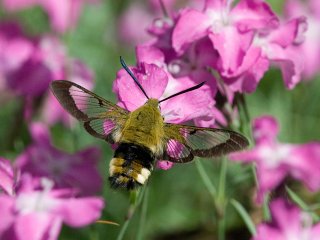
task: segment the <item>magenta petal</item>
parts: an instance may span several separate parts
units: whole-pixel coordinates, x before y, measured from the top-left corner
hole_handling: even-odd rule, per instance
[[[243,32],[254,29],[263,29],[274,28],[278,26],[279,22],[277,17],[268,4],[262,1],[242,0],[231,10],[231,13],[233,20],[236,24],[240,32]]]
[[[0,211],[1,215],[0,228],[0,238],[4,231],[10,227],[10,226],[14,221],[14,199],[8,196],[2,195],[0,195]]]
[[[2,36],[0,42],[1,61],[0,70],[6,72],[12,70],[12,71],[16,70],[23,65],[24,62],[28,60],[34,53],[35,49],[35,47],[31,41],[21,35],[19,37],[11,39],[6,39]],[[3,34],[0,28],[0,35],[2,35]]]
[[[307,29],[306,17],[299,17],[301,18],[296,18],[282,25],[277,29],[274,31],[270,32],[270,34],[268,37],[270,43],[275,43],[279,45],[284,48],[285,48],[294,43],[300,43],[303,41],[304,37],[304,33]]]
[[[38,61],[28,60],[16,71],[11,71],[7,74],[7,78],[8,86],[14,90],[17,94],[30,96],[34,97],[35,96],[39,96],[45,92],[48,89],[50,81],[52,81],[52,74],[47,66],[42,62]]]
[[[99,219],[102,210],[104,206],[104,202],[102,198],[94,197],[88,197],[79,199],[72,198],[64,200],[61,200],[59,205],[58,210],[62,217],[64,222],[69,225],[75,227],[81,227],[89,224]]]
[[[159,66],[163,65],[165,58],[164,54],[157,48],[153,46],[142,45],[138,45],[136,48],[136,54],[138,63],[140,63],[144,62],[150,64],[155,64],[158,66]]]
[[[277,226],[280,230],[284,231],[289,228],[291,232],[299,233],[301,230],[302,225],[300,227],[301,222],[300,211],[296,206],[290,205],[283,200],[281,199],[276,199],[278,200],[274,200],[271,204],[271,212],[273,221],[275,222]]]
[[[271,169],[267,168],[261,163],[262,164],[258,164],[257,168],[258,186],[257,201],[260,205],[263,201],[267,193],[271,191],[281,183],[287,174],[288,173],[288,169],[286,167],[282,166],[275,168]]]
[[[200,39],[205,36],[210,25],[210,21],[209,17],[202,13],[196,10],[186,10],[180,17],[173,31],[172,38],[172,44],[174,49],[179,53],[183,52],[187,47],[190,44],[195,41]]]
[[[53,227],[51,224],[54,218],[50,215],[47,213],[30,213],[26,214],[21,214],[16,218],[15,225],[15,231],[17,235],[18,239],[26,239],[41,240],[45,238],[45,234],[48,232],[51,227]],[[60,228],[58,229],[54,229],[58,232],[60,232]]]
[[[261,224],[257,226],[257,233],[253,238],[252,240],[266,240],[270,238],[270,239],[275,240],[284,240],[282,233],[277,229],[273,227],[266,224]]]
[[[299,145],[293,148],[292,156],[289,163],[292,167],[290,172],[293,177],[305,183],[312,191],[316,191],[320,189],[320,143],[314,142],[303,144],[304,145]]]
[[[122,70],[121,70],[117,73],[117,77],[113,84],[113,92],[115,92],[118,96],[120,102],[127,110],[132,111],[143,105],[146,101],[146,98],[141,91],[128,74],[123,68]]]
[[[150,98],[154,98],[159,99],[162,95],[167,85],[168,81],[168,77],[165,71],[157,66],[153,64],[141,63],[139,68],[134,68],[132,69],[135,75]],[[118,95],[119,99],[130,112],[141,106],[148,100],[144,95],[140,89],[130,76],[123,70],[119,70],[116,81],[114,83],[113,89]]]
[[[142,63],[135,73],[141,84],[144,89],[149,97],[152,98],[159,99],[162,95],[168,83],[168,77],[165,71],[161,68],[153,64]]]
[[[256,47],[252,45],[245,53],[245,54],[243,57],[242,61],[239,66],[235,69],[236,70],[231,72],[227,72],[223,75],[226,77],[235,77],[240,76],[249,72],[254,72],[257,70],[260,72],[259,70],[260,66],[261,68],[259,60],[260,61],[262,57],[261,48],[257,47]],[[261,78],[257,79],[260,80],[260,79]],[[253,69],[254,67],[254,71]]]
[[[34,141],[41,145],[51,145],[50,136],[49,130],[45,124],[39,122],[37,123],[32,123],[30,127],[30,132],[32,137]]]
[[[248,162],[257,161],[259,159],[258,152],[256,149],[252,149],[250,150],[243,151],[241,152],[237,152],[229,154],[230,161],[231,160],[244,162]]]
[[[157,161],[157,168],[159,168],[163,170],[168,170],[173,167],[174,163],[169,161],[164,161],[161,160]]]
[[[211,33],[209,36],[213,43],[214,47],[219,53],[221,57],[222,67],[221,71],[220,71],[223,76],[227,76],[238,70],[238,69],[242,64],[246,53],[252,41],[253,37],[253,33],[249,32],[245,34],[240,34],[235,27],[229,26],[230,27],[225,27],[219,34]],[[235,42],[234,39],[239,39]]]
[[[4,0],[2,1],[5,8],[10,11],[15,11],[26,8],[31,7],[39,2],[37,1],[39,0]]]
[[[301,80],[301,74],[303,70],[304,66],[304,61],[303,57],[298,49],[293,47],[288,47],[284,49],[277,45],[274,44],[270,46],[270,51],[273,55],[268,56],[270,59],[280,66],[285,84],[288,89],[290,89],[294,88],[297,83]]]
[[[314,226],[313,227],[311,231],[311,234],[312,236],[310,240],[318,240],[318,239],[320,235],[320,223],[319,223]],[[319,12],[320,14],[320,11]]]
[[[310,10],[311,8],[314,12],[316,16],[320,16],[320,2],[317,0],[311,0],[309,1],[310,3]]]
[[[208,9],[217,11],[221,9],[222,8],[226,8],[227,6],[227,1],[225,0],[206,0],[205,3],[205,9],[208,10]]]
[[[166,122],[175,123],[179,123],[188,121],[196,118],[205,116],[209,115],[214,106],[215,103],[212,97],[212,89],[207,84],[197,90],[189,92],[178,96],[162,103],[161,104],[161,112],[164,117]],[[187,88],[195,85],[193,81],[187,77],[179,78],[179,80],[172,80],[171,84],[175,85],[171,90],[168,88],[171,92],[177,92]],[[172,93],[168,94],[171,95]]]
[[[257,143],[261,143],[262,141],[271,142],[275,141],[277,135],[279,131],[279,127],[275,117],[266,115],[255,119],[253,123],[253,132],[254,138]]]
[[[54,0],[47,0],[45,1],[40,1],[40,2],[46,10],[47,11],[51,21],[53,28],[59,32],[65,32],[68,28],[73,27],[75,25],[80,13],[83,4],[83,0],[71,0],[60,2],[58,2]]]
[[[14,180],[15,182],[14,176],[14,172],[12,167],[10,161],[0,157],[0,194],[1,192],[1,188],[6,193],[9,195],[13,195],[14,191]]]

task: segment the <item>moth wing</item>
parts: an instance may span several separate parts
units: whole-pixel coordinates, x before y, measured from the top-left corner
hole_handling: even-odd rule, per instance
[[[128,117],[129,111],[126,110],[110,102],[75,83],[63,80],[51,82],[51,90],[63,108],[69,112],[74,117],[80,121],[84,122],[84,126],[88,133],[95,137],[103,139],[111,143],[117,142],[115,138],[116,133],[121,131]]]
[[[218,157],[233,152],[241,150],[248,146],[249,142],[245,137],[238,133],[230,130],[211,128],[204,128],[192,126],[166,123],[164,127],[166,149],[161,159],[167,160],[178,163],[182,163],[192,161],[195,156],[202,157]]]

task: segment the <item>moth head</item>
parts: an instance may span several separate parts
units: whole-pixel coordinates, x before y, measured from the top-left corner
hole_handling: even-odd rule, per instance
[[[160,106],[159,107],[159,103],[158,99],[152,98],[150,98],[146,103],[146,105],[148,105],[155,108],[159,108]]]

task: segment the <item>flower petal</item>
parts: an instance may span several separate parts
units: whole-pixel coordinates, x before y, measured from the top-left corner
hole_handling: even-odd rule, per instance
[[[0,238],[2,234],[2,233],[8,229],[14,221],[14,198],[4,195],[0,195],[0,211],[1,215],[0,228]]]
[[[190,9],[182,13],[173,31],[172,36],[172,46],[178,53],[182,53],[186,49],[188,45],[195,41],[200,39],[205,36],[210,25],[210,21],[209,17],[197,10]]]
[[[158,160],[157,163],[157,168],[159,168],[163,170],[168,170],[173,167],[174,163],[173,162],[167,161]]]
[[[18,239],[27,239],[40,240],[45,238],[45,234],[50,231],[50,229],[52,226],[52,222],[54,219],[54,217],[46,213],[31,213],[27,214],[19,215],[15,220],[15,224],[14,226]],[[60,227],[55,231],[59,232],[60,231]],[[57,235],[59,234],[54,234]]]
[[[102,198],[96,197],[88,197],[84,198],[78,198],[80,199],[72,198],[59,201],[56,211],[58,211],[64,222],[69,225],[75,227],[81,227],[92,223],[98,219],[104,206],[104,202]]]
[[[0,157],[0,189],[4,190],[8,195],[13,195],[14,191],[14,185],[15,181],[14,177],[14,173],[13,169],[9,160],[5,159]],[[1,194],[1,190],[0,192]]]
[[[241,0],[231,11],[232,18],[234,22],[235,22],[237,26],[239,31],[242,32],[254,29],[258,29],[273,28],[278,27],[279,21],[277,17],[268,4],[263,1]]]
[[[132,70],[135,75],[149,97],[159,99],[162,95],[167,85],[168,81],[167,75],[164,70],[153,64],[141,63],[138,68],[133,68]],[[144,95],[141,90],[134,81],[125,70],[120,70],[117,75],[117,78],[114,83],[113,90],[118,95],[120,103],[121,102],[130,112],[141,106],[148,100]]]

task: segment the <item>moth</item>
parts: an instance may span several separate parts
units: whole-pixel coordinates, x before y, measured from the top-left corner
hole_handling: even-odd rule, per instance
[[[148,96],[137,79],[120,56],[120,61],[123,67],[132,78],[146,97],[146,101],[144,105],[131,112],[110,102],[79,85],[73,82],[63,80],[53,81],[51,84],[51,90],[64,109],[68,111],[71,115],[83,123],[85,130],[93,136],[104,140],[111,144],[117,144],[117,147],[111,160],[109,166],[109,180],[112,188],[124,188],[131,190],[144,184],[147,180],[152,172],[155,161],[160,160],[165,160],[177,163],[184,163],[192,161],[196,157],[216,157],[243,149],[248,146],[248,141],[245,137],[238,133],[230,130],[213,128],[207,128],[185,125],[166,123],[160,111],[159,107],[162,102],[179,95],[200,88],[205,82],[172,95],[161,100],[150,98]]]

